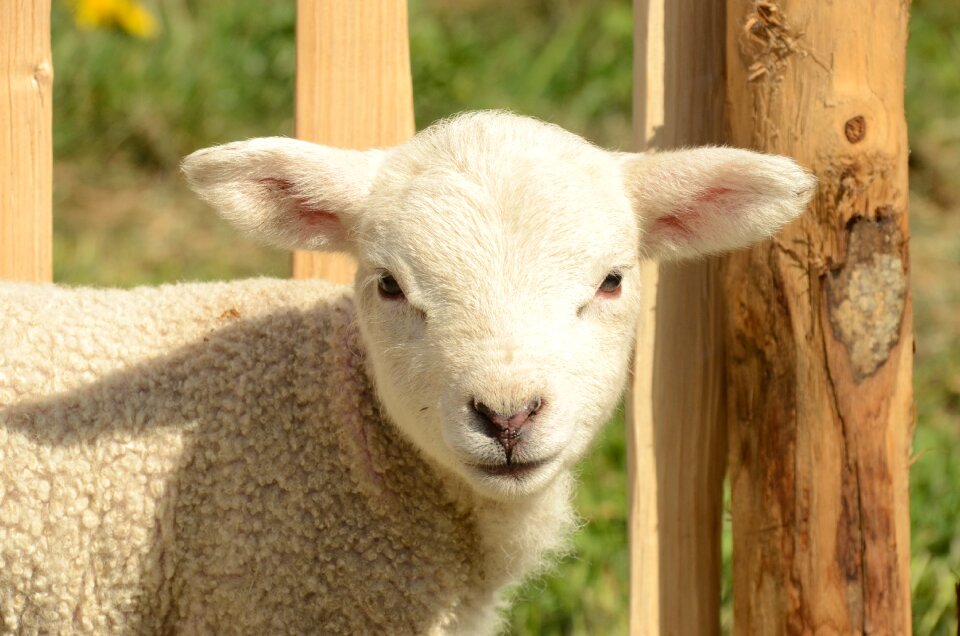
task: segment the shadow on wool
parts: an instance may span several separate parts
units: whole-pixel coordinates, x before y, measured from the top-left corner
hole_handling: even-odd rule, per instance
[[[33,502],[50,511],[52,501],[75,495],[90,501],[62,522],[48,518],[47,539],[57,526],[80,532],[78,559],[86,559],[78,595],[97,594],[95,606],[108,614],[111,626],[133,633],[207,632],[216,630],[351,633],[381,626],[395,633],[422,633],[443,621],[434,608],[465,602],[449,595],[478,574],[469,562],[476,545],[469,516],[449,500],[435,473],[378,413],[351,321],[332,326],[328,306],[305,310],[282,310],[252,319],[238,318],[169,353],[130,364],[73,390],[0,408],[0,424],[19,451],[38,455],[33,468],[5,480],[50,479],[50,502]],[[40,575],[47,564],[38,561],[30,566]],[[74,614],[90,611],[87,597]],[[53,366],[63,352],[50,353]]]

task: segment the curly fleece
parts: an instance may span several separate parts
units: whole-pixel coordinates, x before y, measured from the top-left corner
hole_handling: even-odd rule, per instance
[[[358,342],[350,290],[321,282],[256,280],[230,283],[186,284],[122,291],[0,284],[0,564],[0,627],[5,634],[76,633],[420,634],[473,633],[495,629],[495,590],[518,577],[484,550],[475,516],[477,506],[438,475],[379,413]]]

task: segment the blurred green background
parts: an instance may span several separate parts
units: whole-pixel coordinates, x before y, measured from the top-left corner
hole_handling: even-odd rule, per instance
[[[200,147],[253,136],[293,134],[294,0],[213,2],[198,0],[54,0],[53,47],[56,74],[54,112],[55,152],[55,279],[65,283],[127,286],[178,280],[289,274],[289,256],[243,240],[189,194],[176,168],[181,157]],[[912,14],[906,102],[911,139],[912,270],[917,334],[916,379],[918,417],[911,477],[912,571],[915,634],[950,634],[954,618],[953,584],[960,574],[960,250],[960,4],[954,0],[914,0]],[[462,109],[503,107],[555,121],[605,146],[630,148],[632,13],[630,0],[412,0],[409,11],[417,127]],[[578,507],[586,523],[575,537],[576,550],[549,573],[518,590],[509,621],[514,634],[625,634],[627,597],[626,472],[622,421],[610,424],[582,468]],[[731,596],[728,566],[723,591],[725,630],[731,626]],[[724,556],[730,566],[729,517],[725,525]]]

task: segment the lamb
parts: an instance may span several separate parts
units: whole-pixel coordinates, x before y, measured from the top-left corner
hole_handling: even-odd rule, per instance
[[[727,148],[700,148],[651,155],[607,152],[554,125],[502,112],[477,112],[439,122],[397,148],[353,152],[282,138],[255,139],[197,151],[182,165],[192,188],[242,230],[279,247],[349,251],[360,264],[353,289],[317,281],[256,280],[117,290],[73,289],[11,283],[0,285],[0,609],[2,633],[161,633],[486,634],[498,630],[501,591],[539,569],[564,544],[574,524],[572,468],[616,407],[625,386],[640,302],[639,263],[644,258],[684,258],[738,248],[763,238],[799,215],[814,191],[815,179],[789,159]]]

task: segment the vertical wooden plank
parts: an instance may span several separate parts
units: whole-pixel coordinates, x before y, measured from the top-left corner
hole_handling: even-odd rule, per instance
[[[767,244],[729,258],[725,283],[731,310],[728,329],[730,462],[734,540],[734,625],[738,634],[909,634],[911,630],[909,554],[908,461],[912,431],[912,318],[908,270],[908,150],[903,105],[908,3],[865,0],[831,3],[790,0],[730,0],[728,7],[728,89],[733,144],[792,156],[818,173],[819,190],[807,214]]]
[[[379,0],[372,2],[349,0],[297,0],[297,61],[296,136],[302,139],[345,148],[363,148],[389,146],[402,142],[414,133],[414,125],[406,1],[402,0]],[[355,266],[347,255],[296,252],[293,261],[293,275],[298,278],[321,277],[345,283],[352,282]]]
[[[717,259],[694,263],[645,264],[646,306],[638,338],[633,388],[627,401],[631,476],[631,634],[689,635],[719,634],[722,490],[726,450],[723,395],[723,323]],[[636,0],[635,5],[635,61],[634,128],[639,149],[647,150],[723,142],[724,136],[724,0]]]
[[[628,473],[630,566],[629,571],[629,632],[635,636],[663,633],[661,615],[661,600],[665,595],[660,578],[661,567],[660,543],[671,539],[662,536],[659,524],[660,512],[658,506],[660,491],[658,482],[657,447],[653,422],[653,374],[654,344],[656,329],[656,293],[659,276],[656,263],[645,263],[641,270],[641,284],[646,291],[638,330],[632,381],[625,401]]]
[[[29,281],[50,281],[52,277],[52,93],[53,71],[50,46],[50,0],[4,0],[0,5],[0,278]]]

